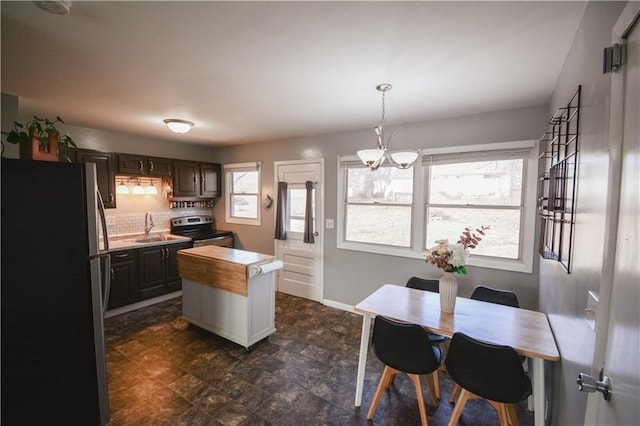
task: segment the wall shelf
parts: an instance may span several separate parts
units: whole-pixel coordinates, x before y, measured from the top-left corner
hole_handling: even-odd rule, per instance
[[[540,253],[543,258],[558,261],[570,274],[575,222],[575,214],[576,178],[578,162],[578,153],[581,86],[579,86],[565,107],[559,108],[549,121],[550,131],[544,133],[540,140],[541,153],[539,157],[542,173],[539,178],[538,189],[538,213],[541,220]]]

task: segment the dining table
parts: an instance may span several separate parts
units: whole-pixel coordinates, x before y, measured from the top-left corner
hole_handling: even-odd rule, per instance
[[[371,322],[373,317],[380,315],[403,322],[418,324],[431,333],[452,337],[454,333],[461,332],[486,343],[510,346],[529,359],[529,370],[532,375],[533,395],[534,425],[545,425],[545,406],[544,361],[560,361],[559,352],[548,319],[544,313],[460,297],[456,298],[454,313],[445,313],[441,311],[439,294],[392,284],[385,284],[354,307],[355,311],[363,315],[355,400],[355,407],[361,407],[367,356],[370,342]]]

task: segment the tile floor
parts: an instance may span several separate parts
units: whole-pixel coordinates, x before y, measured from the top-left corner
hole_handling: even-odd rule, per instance
[[[383,367],[371,350],[368,359],[362,409],[353,406],[361,325],[361,316],[277,292],[276,299],[276,332],[267,339],[256,344],[250,352],[233,343],[185,322],[181,317],[181,298],[175,299],[105,320],[108,379],[112,426],[141,425],[367,425],[366,414]],[[373,423],[381,425],[420,425],[413,384],[401,374],[380,401]],[[481,399],[467,403],[460,425],[498,425],[496,412]],[[447,402],[452,386],[446,374],[440,372],[442,400],[437,408],[427,402],[428,420],[431,426],[446,425],[453,406]],[[533,415],[522,404],[517,408],[520,424],[526,426],[533,424]],[[423,382],[423,392],[428,392]]]

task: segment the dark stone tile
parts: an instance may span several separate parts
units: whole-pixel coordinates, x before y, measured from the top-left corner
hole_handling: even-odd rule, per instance
[[[182,320],[180,299],[175,299],[105,320],[108,380],[112,420],[110,426],[153,425],[363,425],[408,425],[421,423],[413,383],[403,374],[397,376],[391,388],[384,393],[372,423],[366,421],[366,415],[384,366],[369,349],[363,395],[363,407],[353,407],[362,320],[360,316],[327,307],[315,302],[276,293],[276,333],[256,344],[248,351],[243,347],[190,324]],[[437,408],[426,404],[430,426],[447,425],[453,406],[446,401],[454,385],[445,373],[439,371],[442,400]],[[461,425],[484,425],[497,424],[497,412],[482,399],[468,402],[461,420]],[[527,426],[533,425],[533,417],[524,403],[517,406],[520,425]],[[425,382],[422,390],[429,401]]]

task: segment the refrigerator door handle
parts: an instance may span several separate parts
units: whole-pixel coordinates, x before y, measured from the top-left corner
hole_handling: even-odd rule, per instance
[[[96,191],[97,195],[98,206],[98,210],[102,229],[104,245],[104,251],[109,251],[109,247],[108,234],[106,220],[105,210],[103,200],[99,191]]]
[[[111,258],[109,253],[105,253],[98,256],[98,257],[105,260],[104,272],[105,270],[104,277],[103,295],[102,304],[102,311],[103,317],[107,310],[110,293],[111,281],[112,274],[111,263]]]

